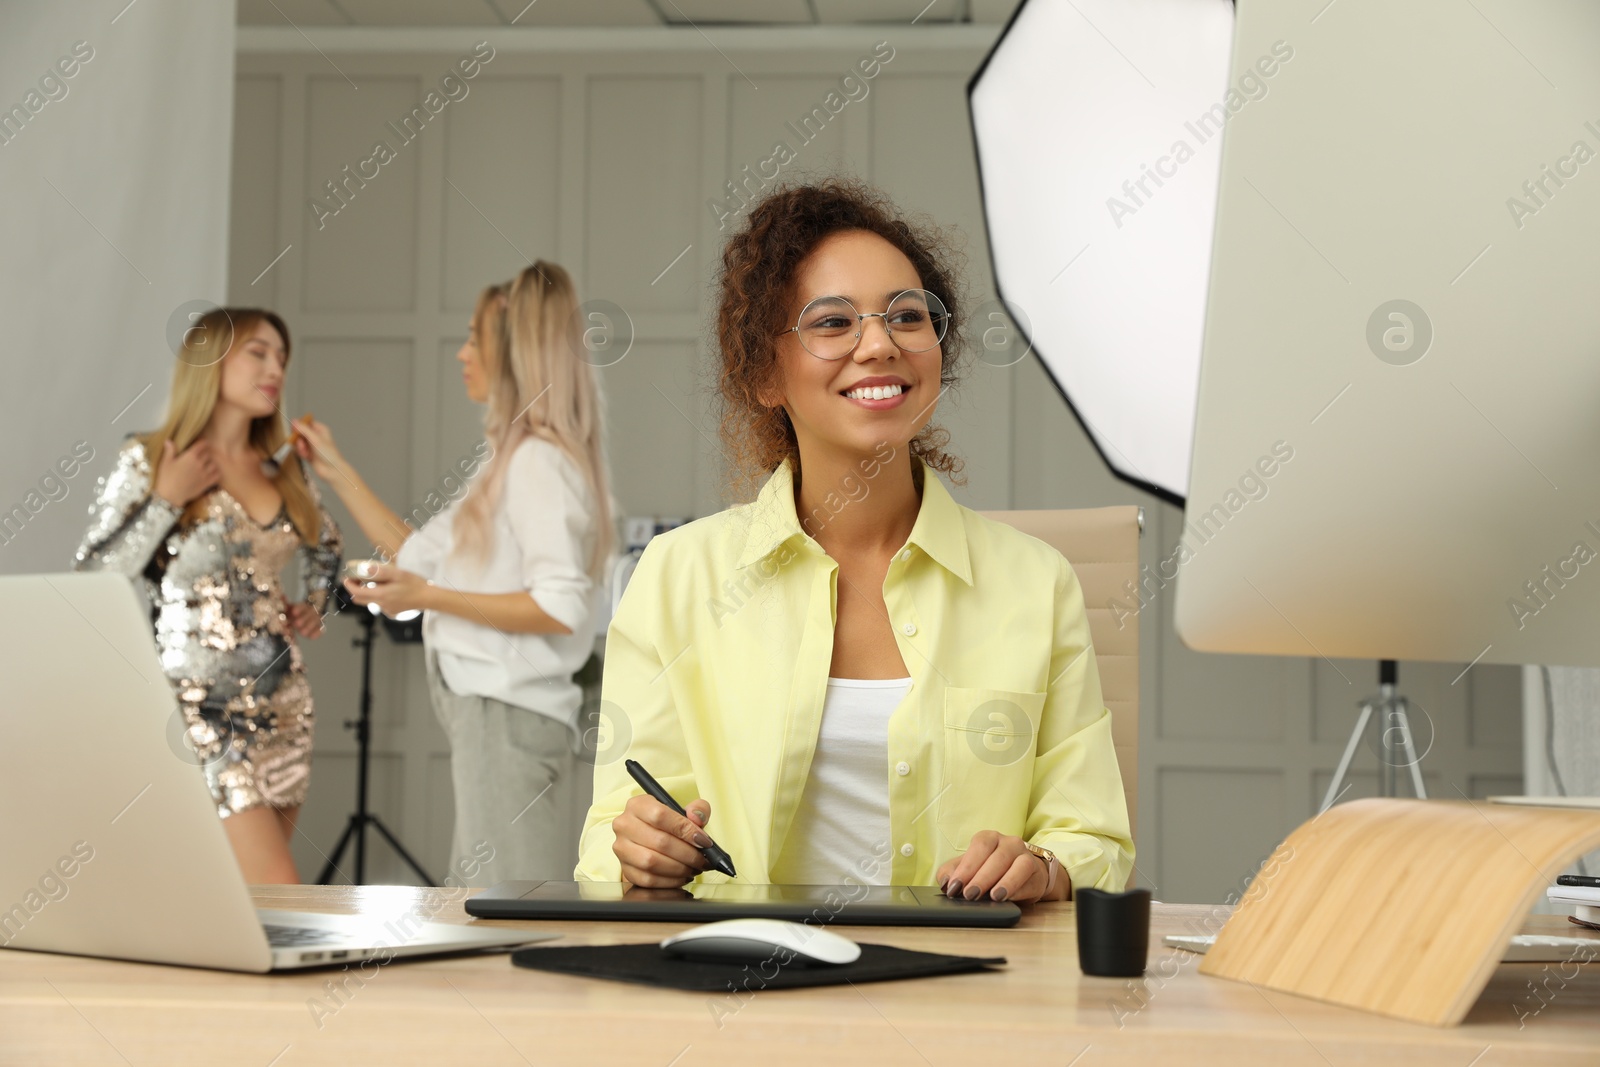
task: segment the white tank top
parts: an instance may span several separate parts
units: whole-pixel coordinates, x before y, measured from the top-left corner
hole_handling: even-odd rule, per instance
[[[888,721],[910,688],[911,678],[877,680],[829,678],[816,748],[794,820],[770,877],[777,884],[889,884],[890,864],[887,859],[891,836],[888,790]]]

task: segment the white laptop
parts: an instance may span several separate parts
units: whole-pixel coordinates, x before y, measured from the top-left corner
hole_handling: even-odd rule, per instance
[[[172,688],[160,666],[148,615],[129,579],[119,574],[0,576],[0,821],[0,947],[256,972],[418,955],[504,948],[559,936],[523,929],[433,922],[414,910],[415,895],[396,888],[394,907],[359,917],[276,911],[256,911],[193,753],[169,741],[179,712]]]

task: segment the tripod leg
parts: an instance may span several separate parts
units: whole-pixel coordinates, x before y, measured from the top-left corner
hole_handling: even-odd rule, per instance
[[[1404,748],[1416,797],[1420,799],[1426,799],[1426,793],[1420,769],[1420,762],[1416,753],[1409,724],[1408,703],[1403,697],[1397,702],[1397,713],[1401,728],[1401,743]]]
[[[1355,752],[1366,730],[1373,712],[1373,704],[1365,701],[1361,707],[1361,713],[1345,749],[1318,814],[1330,808],[1341,792],[1341,787],[1347,774]]]
[[[330,880],[337,870],[337,865],[356,828],[356,819],[352,817],[332,851],[317,879],[318,884],[331,884]]]
[[[1395,766],[1398,750],[1392,731],[1397,728],[1392,724],[1399,718],[1395,711],[1396,705],[1392,699],[1385,698],[1381,700],[1378,707],[1379,795],[1383,797],[1392,797],[1397,795]]]
[[[425,885],[435,886],[439,884],[433,879],[428,874],[388,829],[384,825],[377,816],[370,816],[368,821],[382,836],[400,857],[423,881]]]

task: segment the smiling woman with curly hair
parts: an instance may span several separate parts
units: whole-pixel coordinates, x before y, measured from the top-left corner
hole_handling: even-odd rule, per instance
[[[765,402],[761,396],[782,378],[782,364],[775,357],[774,338],[796,322],[790,304],[795,274],[814,249],[831,235],[852,231],[874,235],[904,256],[924,287],[941,301],[949,319],[957,317],[962,298],[955,277],[944,264],[955,256],[937,231],[917,229],[896,215],[890,202],[862,187],[839,182],[826,186],[809,186],[777,192],[752,214],[748,230],[729,242],[724,255],[717,337],[722,355],[720,394],[723,442],[737,470],[736,488],[747,489],[751,481],[767,475],[786,459],[800,460],[798,440],[786,407]],[[950,435],[932,423],[930,407],[920,433],[909,442],[909,452],[940,472],[959,476],[962,461],[944,451]],[[941,355],[934,381],[938,393],[957,385],[964,337],[950,329],[940,343]]]
[[[599,752],[576,876],[654,888],[728,879],[702,857],[711,810],[719,812],[715,841],[734,858],[740,880],[762,883],[939,885],[950,895],[1022,902],[1068,898],[1074,886],[1122,889],[1132,865],[1133,844],[1081,591],[1071,566],[1052,547],[957,504],[933,471],[955,476],[961,469],[933,415],[959,370],[961,297],[948,247],[935,231],[907,220],[879,193],[856,182],[836,180],[777,190],[754,208],[723,251],[718,318],[721,430],[738,486],[765,479],[754,500],[656,537],[642,556],[609,631],[602,696],[615,745]],[[687,818],[639,792],[623,768],[623,754],[642,763],[689,812]]]

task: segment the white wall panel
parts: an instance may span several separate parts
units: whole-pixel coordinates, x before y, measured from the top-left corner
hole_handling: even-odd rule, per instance
[[[231,203],[253,205],[253,210],[232,212],[229,235],[229,302],[236,305],[277,306],[280,274],[269,268],[284,246],[277,243],[279,234],[279,188],[281,164],[281,79],[269,76],[239,78],[236,89],[231,184]]]
[[[586,190],[587,298],[603,298],[623,307],[635,320],[654,312],[692,312],[697,310],[699,266],[705,250],[695,247],[703,182],[700,170],[700,83],[695,77],[652,78],[607,76],[592,78],[589,82]]]
[[[501,78],[484,74],[469,84],[468,96],[447,111],[443,216],[442,308],[468,317],[479,292],[487,285],[509,278],[536,259],[559,260],[561,82],[555,78]]]
[[[418,140],[440,136],[438,115],[423,120],[414,116],[424,97],[421,78],[363,78],[359,89],[340,76],[314,76],[306,84],[305,171],[300,183],[305,201],[300,216],[305,264],[302,309],[311,312],[408,312],[415,301]],[[379,146],[384,145],[394,157],[384,164]],[[316,200],[329,215],[311,207]]]

